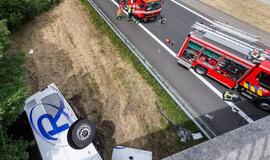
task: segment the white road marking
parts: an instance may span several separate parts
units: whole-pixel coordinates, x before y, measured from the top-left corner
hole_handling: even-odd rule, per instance
[[[209,114],[205,114],[203,115],[211,121],[215,118],[211,115]]]
[[[176,56],[177,54],[173,51],[159,39],[151,32],[145,27],[140,23],[138,25],[146,32],[156,41],[166,50],[173,56],[176,58],[178,58]]]
[[[213,23],[213,21],[208,18],[207,18],[204,16],[200,14],[195,11],[193,11],[193,10],[189,8],[174,0],[171,0],[172,2],[178,5],[192,13],[205,20],[211,23]]]
[[[173,56],[176,58],[177,58],[176,55],[178,55],[174,52],[166,45],[158,38],[150,31],[144,26],[140,23],[137,24],[147,33],[157,42],[165,49]],[[117,2],[113,1],[115,0],[110,0],[117,6],[118,6]],[[128,12],[124,11],[125,14],[128,14],[126,13]]]
[[[150,36],[166,50],[174,57],[177,58],[177,54],[173,51],[158,38],[150,31],[144,26],[142,25],[144,24],[139,23],[138,25]],[[193,69],[190,69],[191,72],[207,86],[219,97],[222,99],[223,99],[223,97],[222,93],[209,82],[204,78],[196,73],[195,72]],[[233,103],[231,102],[223,101],[226,103],[233,109],[237,109],[238,111],[237,113],[244,119],[249,123],[252,123],[253,121],[252,119],[247,116],[244,112]],[[194,11],[179,3],[174,0],[170,0],[173,2],[184,8],[198,16],[206,20],[207,21],[212,22],[211,20],[201,15]],[[111,0],[117,7],[118,5],[118,3],[113,0]],[[128,12],[124,11],[125,14],[128,14],[126,13]]]
[[[192,69],[189,70],[200,80],[213,91],[216,95],[222,99],[223,99],[223,94],[209,82],[204,78],[198,74]],[[252,119],[247,116],[244,112],[233,103],[232,102],[224,101],[226,103],[233,109],[239,110],[236,112],[242,117],[249,123],[252,123],[253,121]]]

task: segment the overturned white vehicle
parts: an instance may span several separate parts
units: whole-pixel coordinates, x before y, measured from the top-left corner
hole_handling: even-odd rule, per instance
[[[30,97],[25,101],[25,105],[24,109],[26,112],[40,152],[43,159],[46,160],[59,160],[63,159],[76,160],[102,160],[102,159],[92,142],[94,140],[96,132],[96,128],[94,124],[90,121],[86,119],[80,119],[75,113],[72,107],[68,103],[55,84],[50,84],[44,89],[38,92]]]

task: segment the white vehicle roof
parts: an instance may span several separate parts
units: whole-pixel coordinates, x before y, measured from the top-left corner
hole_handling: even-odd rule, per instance
[[[147,151],[138,149],[130,148],[121,146],[117,146],[115,147],[114,147],[113,151],[112,160],[152,160],[152,153],[151,151]]]
[[[55,84],[49,84],[48,87],[41,91],[40,91],[28,98],[25,102],[24,110],[26,111],[32,129],[42,157],[45,160],[60,160],[64,159],[73,160],[102,160],[100,156],[92,143],[83,149],[74,149],[68,144],[67,137],[68,130],[71,125],[78,119],[72,108],[68,103]]]

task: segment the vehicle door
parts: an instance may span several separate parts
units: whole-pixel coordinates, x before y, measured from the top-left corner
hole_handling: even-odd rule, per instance
[[[260,67],[259,67],[252,72],[254,73],[252,73],[244,80],[243,84],[244,88],[245,88],[255,94],[259,96],[270,96],[270,71],[265,70]]]

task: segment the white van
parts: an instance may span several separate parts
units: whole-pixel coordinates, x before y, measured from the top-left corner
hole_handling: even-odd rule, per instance
[[[92,142],[94,140],[96,132],[96,128],[94,124],[90,121],[86,119],[78,119],[73,109],[68,103],[55,84],[50,84],[44,89],[38,92],[30,97],[25,101],[25,105],[24,110],[26,111],[28,118],[42,157],[45,160],[62,160],[66,159],[71,160],[103,160],[99,154],[94,146]]]

